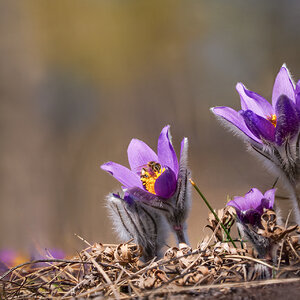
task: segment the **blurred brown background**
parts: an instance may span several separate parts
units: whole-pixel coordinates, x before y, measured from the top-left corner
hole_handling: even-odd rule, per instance
[[[190,140],[190,163],[194,179],[215,208],[222,208],[228,195],[242,195],[254,186],[266,191],[275,181],[245,149],[243,143],[219,125],[209,110],[210,106],[225,105],[239,109],[239,97],[235,90],[235,82],[242,81],[251,89],[270,99],[274,78],[285,61],[296,79],[300,78],[300,1],[232,1],[160,0],[54,1],[0,1],[0,131],[1,135],[0,166],[0,247],[13,247],[17,249],[29,249],[34,242],[46,247],[59,247],[71,251],[82,248],[83,244],[73,234],[78,233],[90,242],[115,242],[105,206],[105,195],[121,186],[118,182],[99,169],[99,164],[111,160],[127,165],[126,149],[132,137],[136,137],[145,141],[155,149],[159,133],[164,125],[171,124],[174,145],[178,153],[181,139],[186,135]],[[195,193],[189,224],[190,239],[194,246],[204,234],[203,229],[208,211]]]

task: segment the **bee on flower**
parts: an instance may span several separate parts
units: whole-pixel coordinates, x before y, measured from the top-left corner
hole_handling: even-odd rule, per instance
[[[140,140],[136,139],[132,139],[127,150],[128,158],[130,169],[114,162],[107,162],[100,167],[117,179],[122,185],[122,192],[118,194],[110,194],[108,197],[108,205],[117,231],[124,240],[129,237],[134,238],[135,242],[141,243],[144,248],[151,249],[147,257],[155,256],[166,241],[166,236],[165,232],[170,229],[175,233],[178,243],[188,243],[187,228],[186,222],[191,200],[191,189],[189,181],[190,173],[187,167],[188,138],[184,138],[181,143],[181,149],[179,162],[171,141],[171,137],[168,125],[163,128],[158,139],[157,152],[156,154],[147,144]]]

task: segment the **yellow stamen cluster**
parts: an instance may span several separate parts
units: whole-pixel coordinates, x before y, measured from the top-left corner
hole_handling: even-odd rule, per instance
[[[268,119],[272,124],[275,128],[276,127],[277,121],[277,116],[275,114],[271,114],[273,115],[267,117],[267,121]]]
[[[155,194],[155,190],[154,186],[157,179],[165,170],[165,168],[154,169],[152,168],[148,165],[147,168],[143,168],[141,172],[141,176],[140,177],[143,185],[146,190],[153,194]]]

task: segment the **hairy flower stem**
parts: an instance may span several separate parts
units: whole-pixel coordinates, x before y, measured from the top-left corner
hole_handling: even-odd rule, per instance
[[[183,243],[187,244],[188,246],[189,244],[189,242],[186,230],[180,229],[182,230],[175,230],[176,238],[177,238],[177,242],[178,244]]]
[[[293,210],[294,214],[296,223],[299,224],[300,224],[300,217],[299,202],[300,200],[297,194],[296,188],[295,186],[291,184],[290,194],[291,202],[292,200]]]
[[[220,220],[215,212],[207,200],[198,187],[192,179],[189,179],[191,183],[197,192],[201,197],[207,206],[214,216],[215,218],[219,223],[222,228],[226,234],[228,238],[234,247],[237,248],[236,244],[234,242],[229,233],[222,222]]]
[[[238,226],[237,225],[238,237],[239,235],[239,240],[241,247],[241,249],[244,249],[244,246],[242,236]],[[243,253],[243,256],[245,256],[245,253]]]

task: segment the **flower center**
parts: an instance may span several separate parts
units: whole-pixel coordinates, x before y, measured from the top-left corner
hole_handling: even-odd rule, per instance
[[[267,120],[269,120],[271,122],[274,127],[276,127],[277,121],[277,116],[275,114],[271,114],[273,115],[267,116]]]
[[[165,168],[162,168],[160,164],[154,161],[150,161],[141,169],[141,173],[140,177],[143,185],[146,190],[153,194],[155,194],[155,191],[154,186],[157,179],[165,170]]]

